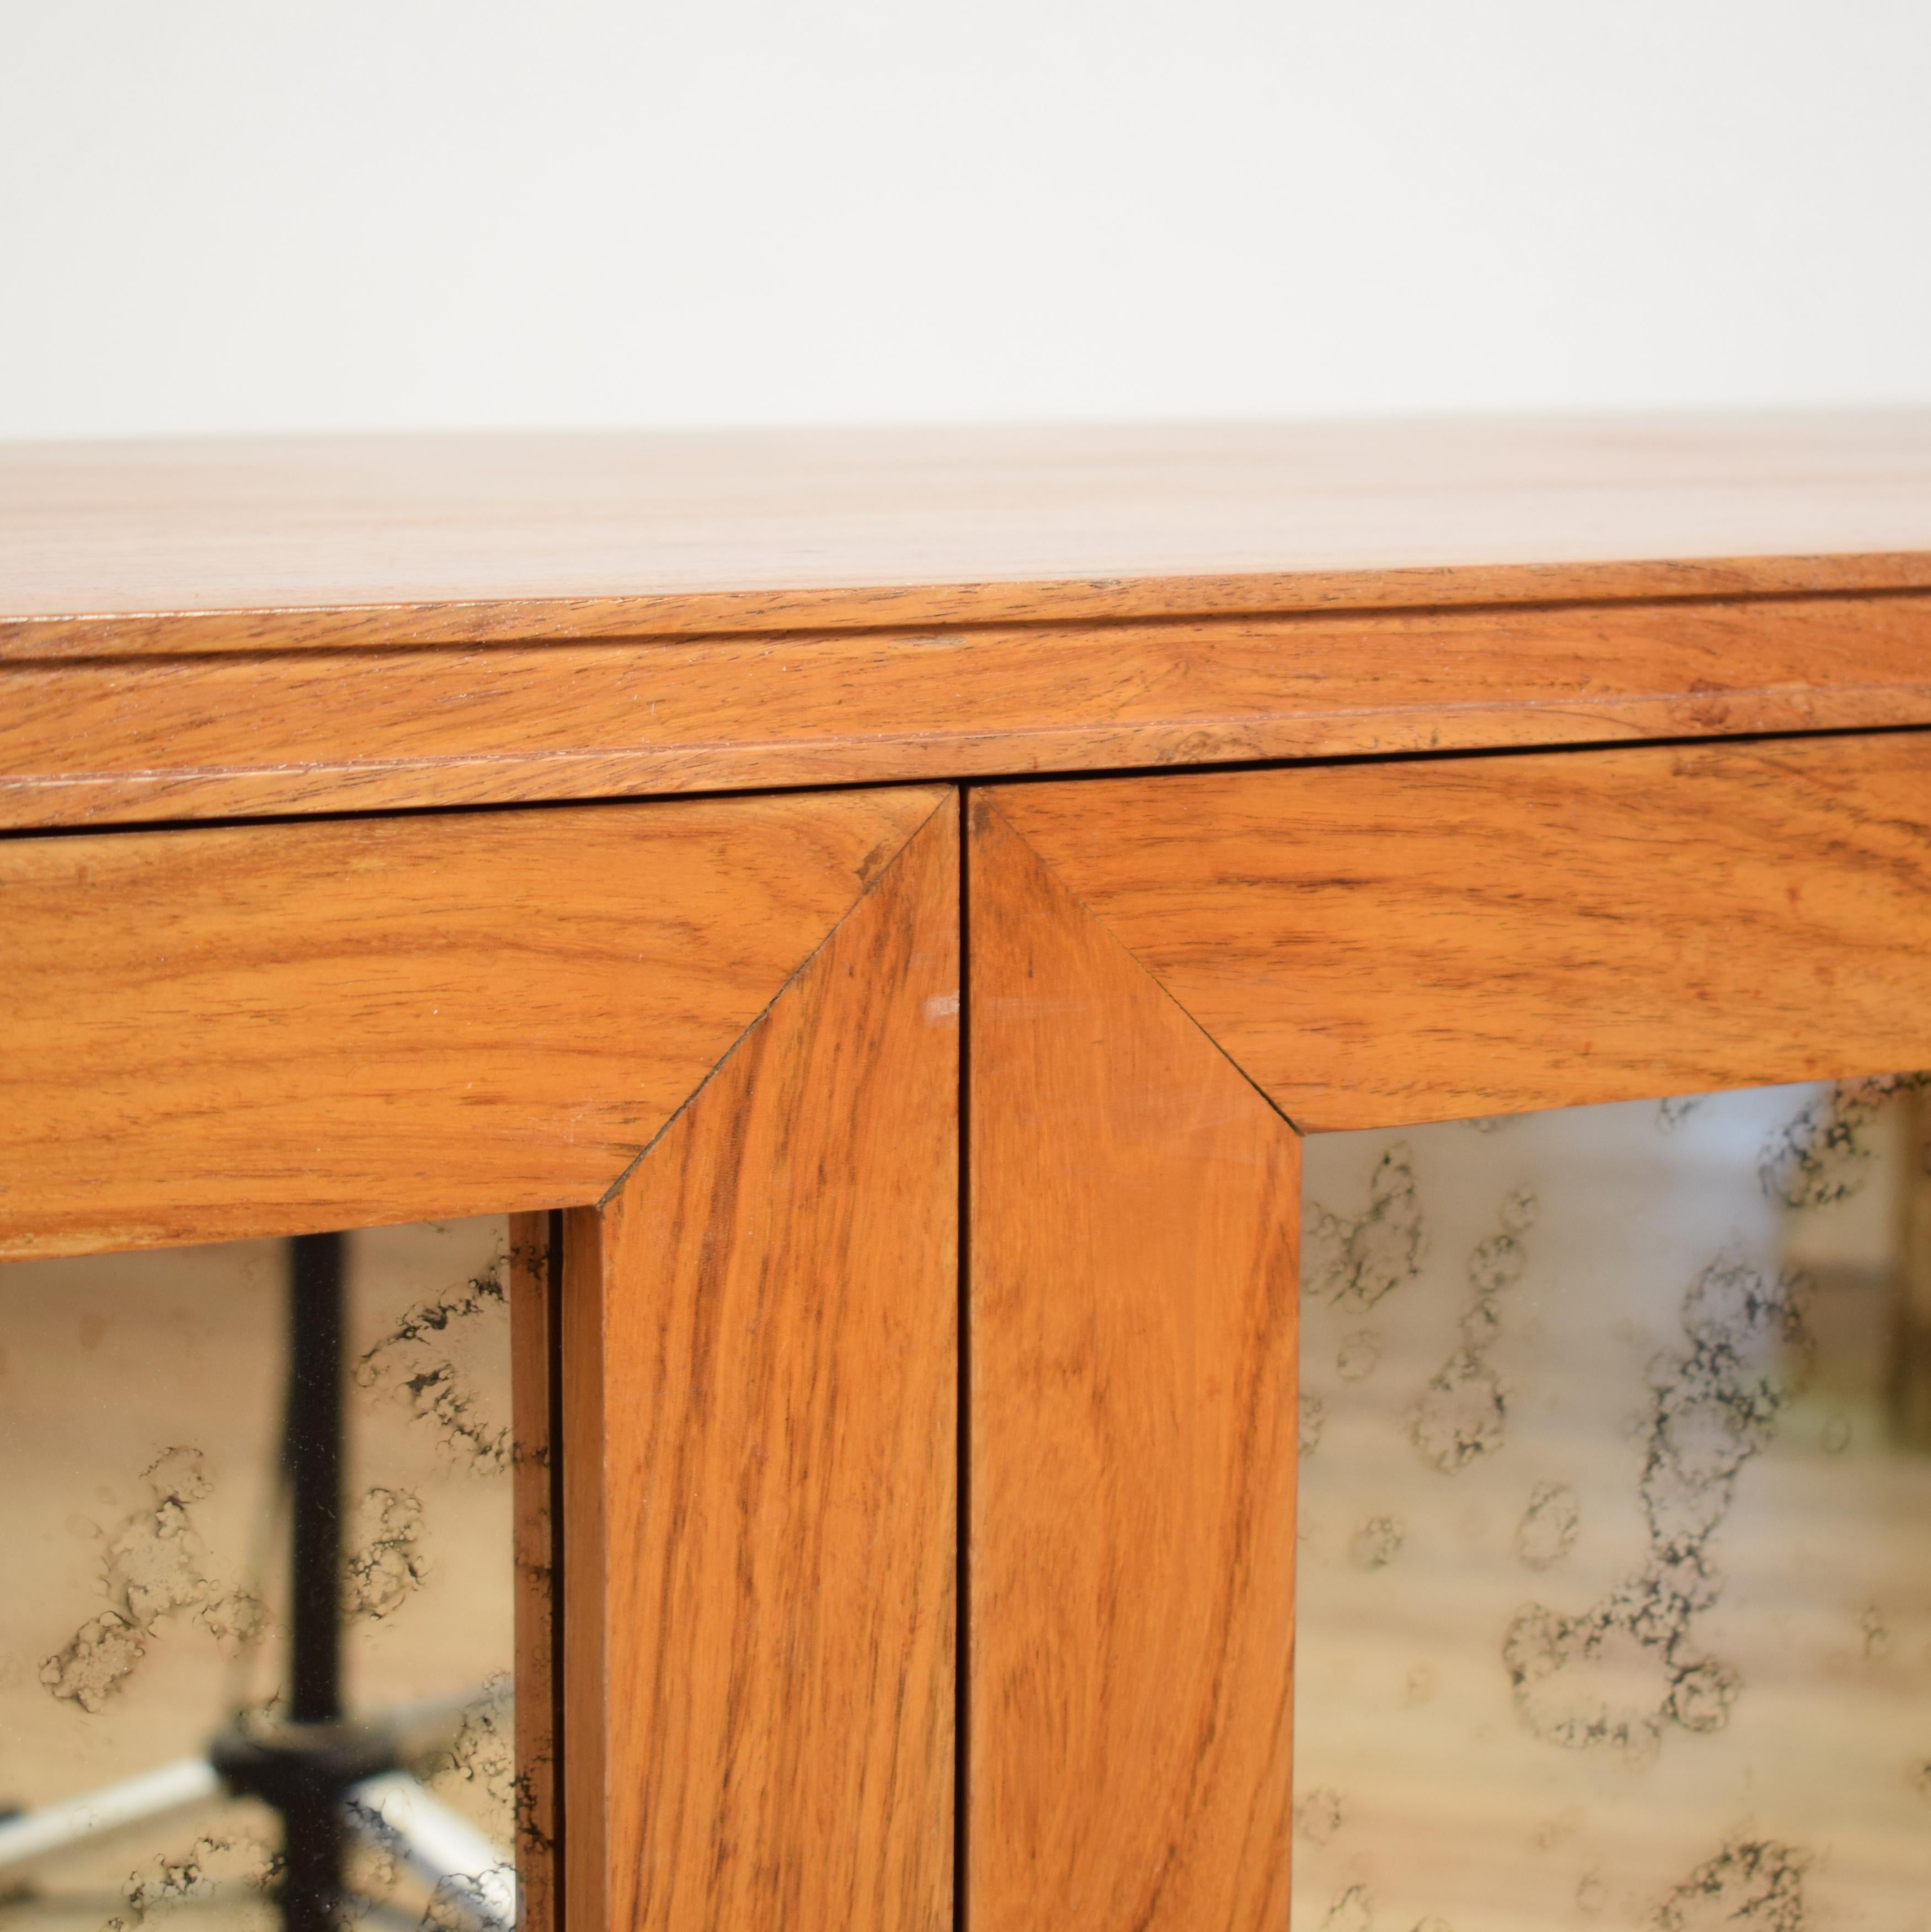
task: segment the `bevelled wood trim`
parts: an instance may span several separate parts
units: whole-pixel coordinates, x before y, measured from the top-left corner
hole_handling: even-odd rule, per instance
[[[572,1927],[643,1932],[940,1932],[952,1926],[958,1317],[958,828],[950,805],[927,823],[602,1205],[567,1216],[564,1340],[566,1918]]]
[[[1287,1923],[1291,1792],[1300,1142],[1293,1130],[978,794],[970,845],[970,1330],[968,1919],[975,1932],[1277,1931]]]
[[[0,825],[21,828],[200,817],[391,809],[812,784],[1931,723],[1931,596],[1897,595],[1202,619],[1088,626],[1061,625],[401,650],[292,652],[0,664]]]
[[[546,1208],[600,1198],[947,794],[919,789],[5,841],[0,856],[0,1254],[71,1252]]]
[[[1309,1130],[1373,1127],[1931,1066],[1931,734],[1916,733],[1000,788],[998,808],[1057,875],[1297,1125]]]

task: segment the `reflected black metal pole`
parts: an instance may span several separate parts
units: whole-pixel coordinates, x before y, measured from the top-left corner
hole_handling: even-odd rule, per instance
[[[339,1233],[298,1237],[290,1243],[289,1378],[284,1450],[292,1498],[292,1575],[289,1719],[297,1725],[334,1725],[342,1720],[340,1603],[343,1412],[344,1239]],[[280,1900],[285,1932],[334,1932],[342,1923],[346,1831],[339,1790],[313,1784],[283,1805],[285,1861]]]
[[[241,1713],[210,1746],[209,1762],[230,1790],[259,1798],[276,1809],[283,1824],[283,1866],[277,1897],[283,1932],[342,1932],[367,1906],[349,1898],[345,1854],[351,1841],[375,1844],[448,1893],[444,1903],[472,1932],[514,1932],[516,1894],[496,1848],[403,1770],[394,1718],[351,1722],[343,1707],[342,1554],[345,1378],[345,1236],[328,1234],[295,1238],[289,1244],[289,1352],[283,1454],[291,1503],[291,1594],[286,1721],[264,1724]]]

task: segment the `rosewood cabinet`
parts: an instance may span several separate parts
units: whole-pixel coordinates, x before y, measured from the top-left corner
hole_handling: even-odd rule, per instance
[[[1669,1288],[1661,1344],[1634,1313],[1572,1347],[1563,1324],[1594,1294],[1561,1256],[1510,1311],[1555,1197],[1420,1136],[1616,1108],[1798,1085],[1735,1240],[1789,1244],[1792,1214],[1848,1198],[1786,1170],[1925,1144],[1915,1076],[1931,1056],[1931,420],[1896,415],[1713,422],[40,447],[0,460],[0,1248],[31,1258],[502,1213],[513,1216],[522,1919],[535,1928],[1113,1932],[1245,1928],[1550,1924],[1537,1870],[1580,1924],[1810,1928],[1931,1892],[1931,1580],[1913,1402],[1931,1410],[1931,1208],[1889,1154],[1894,1258],[1874,1263],[1889,1463],[1864,1634],[1792,1636],[1781,1690],[1717,1652],[1722,1574],[1758,1452],[1843,1369],[1742,1252]],[[1315,1442],[1339,1513],[1301,1546],[1348,1582],[1301,1636],[1333,1751],[1436,1693],[1464,1576],[1489,1563],[1466,1718],[1354,1763],[1368,1790],[1296,1760],[1297,1460]],[[1341,1406],[1425,1331],[1420,1170],[1453,1226],[1457,1189],[1496,1190],[1438,1345],[1380,1421]],[[1811,1678],[1891,1712],[1824,1781],[1879,1795],[1795,1844]],[[1628,1330],[1630,1394],[1576,1452],[1622,1468],[1621,1503],[1528,1465],[1537,1414],[1584,1413]],[[1652,1879],[1614,1849],[1650,1778],[1680,1810],[1719,1777],[1707,1851]],[[1303,1151],[1380,1132],[1332,1169],[1367,1205],[1307,1209],[1327,1274],[1303,1280]],[[1396,1433],[1438,1486],[1382,1508],[1369,1464]],[[1783,1713],[1741,1769],[1696,1750],[1748,1707]],[[1398,1683],[1345,1648],[1377,1618],[1418,1635]],[[1556,1587],[1623,1510],[1600,1599]],[[1826,1449],[1867,1426],[1862,1395],[1815,1411]],[[1599,1193],[1586,1145],[1566,1170],[1576,1214]],[[1761,1496],[1764,1547],[1803,1541]],[[1463,1471],[1513,1484],[1484,1516]],[[1765,1630],[1805,1614],[1766,1584]],[[1613,1684],[1555,1697],[1572,1664]],[[1324,1353],[1299,1361],[1303,1294]]]

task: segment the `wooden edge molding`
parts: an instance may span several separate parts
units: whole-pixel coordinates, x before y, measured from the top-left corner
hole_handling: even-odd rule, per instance
[[[207,817],[370,811],[1219,762],[1291,759],[1931,724],[1931,595],[1871,595],[1210,617],[751,636],[446,644],[431,648],[114,656],[0,664],[0,828],[28,829]]]
[[[1931,1066],[1931,733],[1697,746],[999,788],[997,808],[1062,882],[1297,1125],[1306,1131],[1378,1127]]]
[[[907,789],[4,841],[0,854],[0,1256],[95,1251],[548,1208],[599,1199],[950,793]]]
[[[562,1258],[561,1218],[554,1214],[526,1213],[509,1216],[508,1290],[510,1315],[514,1586],[514,1682],[515,1865],[519,1904],[518,1932],[562,1932],[557,1867],[561,1820],[557,1796],[560,1762],[556,1617],[559,1519],[554,1492],[561,1472],[555,1452],[555,1374],[559,1364],[557,1319]]]
[[[970,849],[970,1201],[967,1906],[974,1932],[1276,1930],[1288,1919],[1291,1798],[1300,1140],[1289,1126],[1004,822],[1000,804],[975,794]]]
[[[1780,596],[1931,590],[1931,553],[1919,550],[1390,568],[1118,575],[567,596],[518,597],[0,614],[0,660],[544,642],[1046,622],[1084,623],[1164,618],[1426,608],[1468,605]]]
[[[580,1932],[715,1927],[767,1932],[940,1932],[952,1922],[958,1319],[958,831],[953,806],[937,811],[603,1204],[567,1216],[563,1300],[567,1922]]]

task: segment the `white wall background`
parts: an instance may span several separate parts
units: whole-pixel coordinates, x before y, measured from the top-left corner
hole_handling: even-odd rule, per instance
[[[293,429],[1232,416],[1931,401],[1931,0],[0,0],[0,435],[37,436]]]

